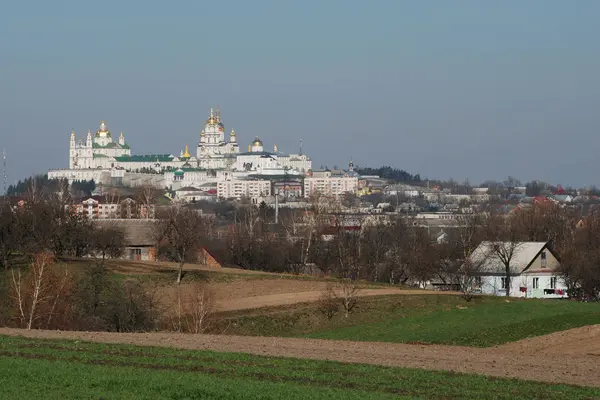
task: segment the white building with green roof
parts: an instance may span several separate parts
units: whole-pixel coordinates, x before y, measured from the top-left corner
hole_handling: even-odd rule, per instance
[[[81,169],[100,168],[104,169],[109,168],[113,165],[116,157],[131,156],[131,149],[125,141],[122,131],[118,141],[113,141],[111,133],[107,128],[105,121],[102,121],[99,128],[93,137],[90,129],[88,132],[85,142],[82,140],[77,141],[74,129],[71,134],[69,146],[69,169]]]

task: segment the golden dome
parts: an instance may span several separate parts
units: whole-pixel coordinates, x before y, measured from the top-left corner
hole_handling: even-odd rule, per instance
[[[183,157],[187,157],[188,158],[192,156],[190,155],[188,146],[186,143],[185,151],[183,155]]]
[[[230,135],[231,136],[236,136],[236,134],[233,128]]]
[[[207,124],[213,125],[215,123],[214,112],[212,107],[210,110],[210,116],[208,120],[207,121],[206,120]]]
[[[252,142],[252,146],[263,146],[263,144],[261,140],[257,137],[254,138],[256,139]]]
[[[204,137],[205,136],[205,132],[206,131],[202,130],[200,135],[202,136],[200,137]]]

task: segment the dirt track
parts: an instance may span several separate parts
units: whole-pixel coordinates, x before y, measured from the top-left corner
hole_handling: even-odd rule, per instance
[[[16,329],[0,328],[0,334],[39,338],[72,339],[109,343],[124,343],[128,344],[162,346],[190,349],[206,349],[228,352],[238,352],[269,356],[278,356],[341,361],[345,362],[407,367],[481,374],[493,376],[600,387],[600,359],[597,354],[600,337],[600,324],[488,349],[431,345],[418,345],[283,338],[172,334],[166,333],[131,334],[98,332],[29,331]],[[549,342],[553,351],[547,352]]]
[[[289,305],[301,303],[318,301],[323,293],[322,291],[309,291],[305,292],[284,293],[228,299],[217,300],[216,307],[218,311],[228,311],[250,309],[275,306]],[[363,289],[358,292],[358,296],[365,297],[387,295],[410,295],[433,294],[439,294],[439,292],[432,292],[413,290],[385,289]]]
[[[311,280],[277,279],[254,280],[213,283],[206,284],[204,287],[213,293],[217,311],[227,311],[242,310],[276,306],[283,306],[317,301],[331,282]],[[419,295],[440,294],[440,292],[423,290],[407,290],[385,287],[380,288],[361,288],[356,295],[363,297],[385,295]],[[185,300],[198,287],[193,284],[182,283],[180,286],[172,285],[160,287],[159,296],[165,304],[173,304],[177,296],[177,291],[181,290]],[[444,294],[458,294],[453,292],[444,292]]]

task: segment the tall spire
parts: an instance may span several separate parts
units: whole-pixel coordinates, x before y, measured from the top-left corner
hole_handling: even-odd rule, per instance
[[[187,157],[187,158],[191,157],[190,153],[189,152],[189,148],[187,144],[186,143],[185,149],[185,153],[184,151],[183,157]]]

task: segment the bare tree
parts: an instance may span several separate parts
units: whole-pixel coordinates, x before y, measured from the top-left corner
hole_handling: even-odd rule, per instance
[[[329,283],[322,293],[319,300],[318,305],[318,310],[325,315],[328,320],[331,320],[339,311],[338,297],[335,290],[334,286]]]
[[[209,328],[210,318],[214,311],[214,295],[197,283],[192,288],[192,292],[189,294],[184,311],[187,317],[187,330],[192,333],[198,334],[203,333]]]
[[[155,227],[155,237],[158,241],[166,245],[166,251],[174,261],[178,263],[178,271],[176,283],[180,284],[183,274],[183,268],[186,261],[195,261],[201,246],[209,238],[210,232],[210,222],[204,218],[197,212],[193,210],[179,206],[173,206],[168,212],[166,218],[158,221]]]
[[[493,259],[497,259],[501,264],[503,268],[503,278],[506,291],[505,295],[510,297],[511,282],[512,276],[516,273],[514,264],[514,260],[521,249],[523,244],[521,240],[520,232],[517,225],[508,220],[506,220],[499,216],[491,216],[487,222],[487,233],[491,240],[486,243],[488,252],[485,256]]]
[[[48,253],[40,253],[35,256],[27,274],[23,277],[20,269],[12,271],[11,289],[13,301],[17,309],[17,315],[21,326],[27,329],[31,329],[39,325],[42,318],[46,317],[46,326],[49,326],[56,309],[56,306],[61,297],[69,277],[68,272],[65,268],[63,277],[59,277],[51,268],[53,261],[53,256]]]
[[[22,240],[22,227],[17,219],[17,215],[8,202],[3,202],[0,205],[0,260],[5,269],[9,268],[11,256],[21,248]]]
[[[138,200],[141,204],[140,214],[140,218],[146,218],[150,219],[154,218],[154,207],[155,199],[157,191],[153,186],[149,185],[144,185],[138,190],[137,195]]]
[[[564,280],[568,289],[569,297],[581,300],[592,300],[596,301],[600,300],[600,214],[596,213],[595,212],[583,219],[581,225],[573,231],[568,240],[560,246],[561,250],[560,254],[561,262],[559,269],[559,273]]]
[[[442,257],[438,277],[444,282],[453,287],[458,287],[462,293],[462,297],[469,302],[472,298],[474,293],[480,289],[480,285],[482,269],[487,261],[487,255],[475,258],[471,256],[484,237],[484,232],[487,222],[486,216],[480,215],[473,215],[455,223],[455,226],[449,231],[448,238],[445,242],[440,245],[442,249]]]
[[[348,318],[353,309],[355,308],[358,303],[359,288],[357,284],[353,281],[349,279],[342,279],[339,284],[340,292],[340,296],[344,312],[345,317]]]
[[[106,258],[118,258],[122,256],[124,252],[124,246],[125,234],[123,230],[113,225],[109,224],[104,226],[96,227],[91,239],[91,246],[95,255],[100,257],[100,265],[104,266]]]

